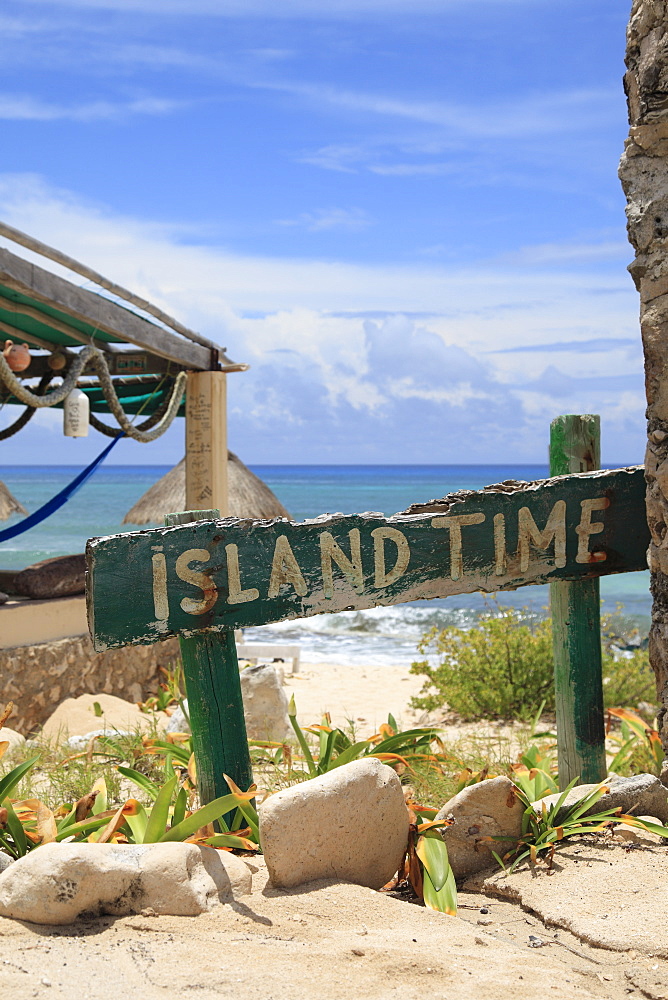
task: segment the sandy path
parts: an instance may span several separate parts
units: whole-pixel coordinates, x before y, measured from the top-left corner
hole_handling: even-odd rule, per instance
[[[408,673],[408,668],[400,665],[384,666],[354,666],[323,663],[303,663],[298,674],[285,673],[285,684],[288,697],[294,694],[300,725],[305,726],[319,723],[323,712],[329,711],[334,725],[346,729],[349,719],[354,720],[356,733],[361,739],[378,731],[378,726],[387,721],[388,713],[393,714],[400,728],[405,729],[421,725],[439,725],[445,742],[455,742],[471,734],[487,742],[493,755],[494,746],[507,748],[506,753],[516,754],[518,733],[525,732],[525,727],[517,723],[483,722],[464,723],[456,721],[444,721],[444,713],[437,712],[427,713],[409,707],[410,698],[420,693],[425,677]]]
[[[251,1000],[313,1000],[325,996],[337,1000],[422,1000],[424,996],[465,1000],[499,1000],[503,997],[521,996],[523,1000],[590,1000],[595,996],[609,1000],[625,995],[582,972],[565,965],[556,954],[528,949],[524,943],[500,940],[475,923],[439,914],[358,886],[320,881],[290,892],[268,889],[261,862],[250,896],[196,918],[154,917],[104,918],[58,929],[0,919],[0,982],[4,996],[19,1000],[37,997],[52,1000],[107,1000],[111,996],[138,996],[145,1000],[193,995],[202,1000],[245,997]]]
[[[392,713],[404,729],[416,724],[422,713],[409,708],[409,701],[422,687],[423,678],[410,674],[407,667],[367,665],[354,667],[328,663],[302,663],[299,674],[286,673],[285,680],[288,697],[294,694],[300,722],[307,725],[319,722],[323,712],[330,711],[334,725],[344,727],[351,718],[361,735],[376,731],[381,724],[387,721],[388,714]]]

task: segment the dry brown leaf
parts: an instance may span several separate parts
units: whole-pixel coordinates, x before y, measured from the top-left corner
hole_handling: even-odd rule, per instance
[[[14,710],[14,703],[10,701],[6,704],[4,708],[0,713],[0,728],[2,728],[11,715]]]
[[[79,823],[87,818],[95,802],[98,792],[96,791],[91,791],[76,802],[75,807],[75,822]]]
[[[53,813],[49,808],[42,803],[38,801],[36,811],[36,829],[42,844],[52,843],[55,842],[57,834],[57,827]]]

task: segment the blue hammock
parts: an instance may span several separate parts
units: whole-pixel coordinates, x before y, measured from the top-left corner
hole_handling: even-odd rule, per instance
[[[74,480],[38,509],[19,523],[0,531],[0,543],[19,535],[45,520],[66,503],[87,481],[121,438],[125,436],[125,432],[121,431],[91,464],[86,467]]]

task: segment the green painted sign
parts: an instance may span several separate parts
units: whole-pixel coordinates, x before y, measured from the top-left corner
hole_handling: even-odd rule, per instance
[[[645,569],[649,536],[645,515],[645,481],[642,467],[564,476],[534,483],[504,483],[478,492],[464,491],[387,518],[379,514],[327,515],[304,523],[223,518],[92,539],[87,546],[89,628],[97,651],[137,643],[150,643],[175,634],[189,636],[336,611],[361,609],[477,591],[493,592],[552,581],[588,579],[608,574]]]

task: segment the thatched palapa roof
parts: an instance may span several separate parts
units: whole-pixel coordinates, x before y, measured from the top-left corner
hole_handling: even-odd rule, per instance
[[[10,492],[3,482],[0,481],[0,520],[6,520],[14,513],[27,515],[27,510],[16,499]]]
[[[228,452],[228,482],[229,516],[238,517],[270,518],[291,516],[267,485],[245,466],[235,454]],[[154,523],[163,523],[166,514],[186,510],[185,458],[153,485],[137,502],[125,516],[122,523],[140,525]]]

